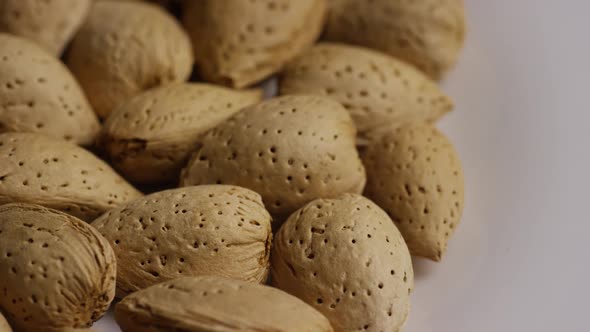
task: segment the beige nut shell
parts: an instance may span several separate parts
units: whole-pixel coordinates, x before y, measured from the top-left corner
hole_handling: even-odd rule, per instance
[[[409,251],[400,233],[385,212],[369,200],[359,195],[346,194],[334,199],[320,199],[311,202],[293,214],[276,234],[272,255],[271,269],[273,285],[294,295],[313,306],[327,317],[336,331],[397,331],[403,326],[409,311],[409,294],[413,286],[413,270]]]
[[[452,102],[431,79],[413,67],[401,61],[382,53],[365,48],[335,43],[319,43],[287,65],[280,78],[280,94],[316,94],[328,96],[337,100],[351,113],[361,137],[368,131],[389,125],[418,120],[433,122],[452,110],[453,106]]]
[[[106,312],[115,294],[116,260],[113,250],[100,233],[84,222],[70,215],[36,205],[19,203],[0,206],[0,277],[0,288],[4,292],[0,298],[0,308],[14,324],[24,331],[51,330],[69,327],[87,327],[97,320]]]
[[[340,104],[326,97],[301,95],[275,98],[245,109],[206,134],[200,141],[200,146],[181,175],[181,185],[210,184],[214,183],[231,184],[249,188],[261,194],[266,207],[275,216],[284,217],[311,200],[321,197],[333,197],[345,192],[361,193],[365,183],[365,173],[355,148],[355,129],[351,117]]]
[[[31,41],[4,33],[0,33],[0,89],[0,132],[35,132],[71,141],[78,144],[89,145],[93,143],[100,129],[98,119],[79,85],[67,68],[56,58]]]
[[[177,279],[159,284],[133,294],[125,298],[116,306],[115,315],[117,321],[123,330],[129,332],[143,332],[154,331],[153,326],[158,326],[158,330],[174,330],[190,332],[253,331],[294,332],[329,332],[333,331],[328,320],[317,311],[300,300],[277,289],[262,285],[235,280],[208,276],[210,277],[193,277]]]
[[[268,273],[270,249],[272,240],[271,217],[264,207],[259,195],[252,191],[240,187],[220,185],[211,185],[181,188],[163,191],[149,195],[110,211],[91,224],[109,240],[114,249],[118,260],[117,296],[121,297],[160,282],[186,276],[214,275],[253,282],[265,282]]]
[[[432,125],[417,123],[403,126],[385,135],[380,139],[369,145],[363,156],[368,175],[368,182],[365,193],[388,213],[402,233],[413,255],[422,256],[439,262],[446,249],[447,242],[460,220],[464,203],[464,180],[462,168],[456,151],[447,138]]]
[[[33,0],[0,0],[0,31],[5,32],[24,37],[36,42],[53,55],[60,55],[67,44],[85,19],[92,2],[91,0],[53,0],[49,1]]]
[[[12,332],[12,330],[10,326],[1,312],[0,313],[0,332]]]
[[[326,28],[325,35],[327,40],[343,42],[374,48],[382,51],[416,66],[435,79],[440,79],[448,69],[455,64],[465,39],[465,12],[463,0],[431,0],[411,1],[389,0],[361,1],[355,0],[330,0],[330,14]]]
[[[156,5],[133,1],[104,0],[96,2],[93,6],[86,21],[77,34],[72,43],[67,62],[72,71],[84,89],[91,103],[99,116],[104,118],[123,102],[143,91],[169,83],[185,81],[191,73],[193,60],[192,50],[189,38],[172,16]]]
[[[75,145],[64,141],[51,139],[40,135],[28,133],[6,133],[0,135],[0,204],[15,202],[21,202],[38,204],[66,212],[86,221],[91,221],[108,210],[142,195],[122,178],[107,164],[86,150]]]
[[[186,163],[200,136],[243,108],[262,100],[262,90],[234,90],[209,84],[193,83],[180,83],[149,90],[139,95],[117,108],[108,118],[104,125],[101,140],[101,144],[109,156],[115,168],[132,181],[142,183],[162,183],[177,182],[180,170]]]
[[[313,43],[321,32],[326,14],[327,0],[272,0],[252,1],[232,0],[228,1],[208,0],[187,1],[183,21],[193,42],[196,63],[202,76],[209,81],[234,87],[244,87],[262,80],[279,71],[286,63]]]

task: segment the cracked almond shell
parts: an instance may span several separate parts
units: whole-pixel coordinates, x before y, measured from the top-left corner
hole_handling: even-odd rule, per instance
[[[428,0],[412,1],[390,0],[360,1],[356,0],[329,0],[330,13],[325,32],[325,38],[328,40],[355,44],[377,49],[414,65],[435,79],[440,79],[455,63],[465,40],[465,12],[463,0]]]
[[[293,214],[282,226],[276,235],[272,252],[271,271],[273,285],[301,299],[323,313],[330,321],[336,331],[399,331],[406,320],[410,305],[409,295],[414,283],[410,253],[400,233],[386,213],[371,201],[359,195],[345,194],[333,199],[319,199],[311,202]]]
[[[436,261],[441,259],[447,247],[447,242],[460,221],[464,204],[464,180],[462,168],[455,148],[445,136],[433,126],[421,123],[406,125],[393,130],[370,144],[363,156],[363,161],[367,169],[368,179],[365,194],[372,199],[390,215],[403,235],[412,254],[429,258]]]
[[[117,108],[108,118],[103,127],[101,138],[101,144],[109,156],[114,166],[129,180],[140,183],[164,183],[177,181],[181,169],[186,163],[200,136],[243,108],[262,100],[262,90],[234,90],[214,85],[186,83],[187,84],[172,84],[146,91]]]
[[[275,98],[245,109],[207,133],[199,142],[199,147],[181,176],[181,186],[219,183],[236,185],[248,188],[259,193],[271,214],[278,217],[286,216],[307,202],[320,197],[333,197],[345,192],[361,193],[365,183],[365,173],[355,146],[355,128],[349,114],[340,104],[326,97],[301,95]]]
[[[0,289],[3,293],[0,297],[0,308],[13,324],[22,331],[54,330],[71,327],[76,328],[89,326],[106,312],[115,294],[116,261],[113,250],[100,233],[84,222],[70,215],[51,209],[36,205],[19,203],[0,206]]]
[[[95,110],[101,118],[105,118],[118,106],[130,98],[148,89],[175,82],[185,81],[191,73],[193,61],[192,49],[189,38],[175,18],[156,5],[137,1],[102,0],[94,3],[85,22],[72,42],[67,59],[68,65],[82,86]]]
[[[109,211],[91,224],[109,240],[114,249],[118,259],[117,296],[121,297],[160,282],[186,276],[213,275],[259,283],[265,282],[268,273],[270,248],[272,238],[270,214],[265,210],[259,195],[252,191],[240,187],[220,185],[207,185],[168,190],[152,194]]]
[[[2,0],[0,3],[0,32],[6,32],[26,38],[36,42],[50,53],[59,56],[69,41],[83,22],[87,14],[92,3],[92,0],[53,0],[49,1],[29,0]]]
[[[41,135],[29,133],[5,133],[0,135],[0,204],[15,202],[33,203],[63,211],[87,221],[91,221],[113,207],[143,195],[130,185],[107,164],[88,151],[73,144],[60,140],[52,139]]]
[[[183,20],[195,48],[195,61],[201,74],[205,80],[238,88],[248,86],[264,79],[281,70],[285,64],[312,44],[318,37],[321,32],[326,14],[327,0],[220,1],[216,0],[201,0],[199,1],[186,1]]]
[[[0,33],[0,76],[3,82],[0,86],[0,132],[35,132],[85,145],[89,145],[93,143],[100,129],[98,119],[91,107],[81,88],[71,73],[59,60],[31,41],[12,35]]]
[[[319,332],[333,332],[327,319],[317,311],[300,300],[275,288],[247,282],[210,276],[208,277],[188,277],[165,282],[137,292],[127,297],[117,304],[115,311],[116,320],[125,332],[171,331],[202,332],[225,331]]]
[[[432,122],[437,120],[453,108],[452,102],[430,78],[412,66],[385,54],[366,48],[334,43],[321,43],[314,46],[290,63],[281,74],[280,87],[280,94],[316,94],[328,96],[340,102],[351,113],[361,137],[364,137],[367,132],[385,126],[418,120]]]

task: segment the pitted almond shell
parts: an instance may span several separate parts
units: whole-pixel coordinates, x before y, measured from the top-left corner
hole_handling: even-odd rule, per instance
[[[209,84],[197,83],[180,83],[149,90],[124,103],[109,116],[103,128],[101,144],[109,156],[115,168],[124,174],[126,178],[139,183],[166,183],[177,181],[180,170],[186,163],[200,136],[243,108],[262,100],[262,90],[234,90]]]
[[[115,295],[116,262],[113,250],[100,233],[84,222],[70,215],[37,205],[17,203],[0,206],[0,289],[3,293],[0,299],[0,309],[19,330],[27,331],[56,330],[62,328],[79,328],[89,326],[105,313]]]
[[[146,196],[112,210],[96,220],[91,224],[107,238],[114,249],[118,259],[117,296],[121,297],[160,282],[186,276],[214,275],[258,283],[264,283],[268,274],[270,249],[272,239],[270,214],[265,210],[259,195],[252,191],[240,187],[221,185],[205,185],[163,191]]]
[[[52,139],[41,135],[29,133],[6,133],[0,135],[0,204],[15,202],[33,203],[63,211],[87,221],[91,221],[105,212],[121,204],[142,196],[142,194],[129,184],[106,163],[88,151],[73,144],[60,140]]]
[[[372,332],[387,331],[398,331],[403,325],[408,315],[410,303],[409,294],[414,285],[413,272],[410,254],[402,236],[386,213],[371,201],[359,195],[345,194],[333,199],[319,199],[311,202],[292,214],[276,235],[272,252],[271,272],[273,285],[301,299],[323,313],[330,321],[336,331],[353,331],[360,330]]]
[[[327,319],[319,312],[298,299],[277,289],[262,285],[229,279],[207,276],[209,277],[188,277],[165,282],[137,292],[125,298],[116,306],[115,315],[117,321],[124,331],[153,331],[152,326],[157,326],[163,330],[178,330],[190,332],[211,331],[260,331],[295,332],[329,332],[334,331]]]

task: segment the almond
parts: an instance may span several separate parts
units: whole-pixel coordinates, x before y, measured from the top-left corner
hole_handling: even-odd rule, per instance
[[[0,32],[0,76],[3,82],[0,86],[0,132],[14,131],[35,132],[67,140],[84,145],[89,145],[93,143],[100,129],[98,119],[91,107],[82,90],[68,69],[56,58],[37,45],[25,39]]]
[[[419,120],[432,122],[437,120],[453,108],[452,102],[431,79],[413,67],[401,61],[382,53],[364,48],[331,43],[320,43],[310,49],[287,66],[281,76],[280,85],[280,94],[316,94],[328,96],[340,102],[351,114],[362,138],[367,131],[390,125]]]
[[[209,132],[199,142],[199,147],[181,176],[181,185],[210,184],[214,183],[238,185],[254,190],[260,194],[266,206],[273,215],[281,217],[289,214],[307,202],[320,197],[333,197],[345,192],[361,193],[365,183],[365,173],[355,147],[355,128],[350,116],[340,104],[326,97],[301,95],[275,98],[245,109]]]
[[[85,19],[92,2],[91,0],[54,0],[50,1],[28,0],[2,0],[0,4],[0,31],[7,32],[33,40],[43,47],[50,53],[54,55],[60,55],[67,44]]]
[[[157,5],[136,1],[102,0],[93,5],[88,18],[74,39],[68,57],[68,64],[84,89],[91,103],[100,117],[104,118],[121,103],[143,91],[169,83],[185,81],[191,73],[193,60],[192,51],[189,38],[175,19]]]
[[[116,253],[118,262],[117,296],[121,297],[160,282],[184,276],[215,275],[253,282],[265,282],[268,273],[270,248],[272,236],[270,215],[265,209],[259,195],[247,189],[233,186],[211,185],[174,189],[155,193],[121,206],[108,212],[92,223],[110,242]]]
[[[86,150],[75,145],[64,141],[51,139],[40,135],[28,133],[6,133],[0,135],[0,204],[15,202],[33,203],[49,207],[66,212],[87,221],[91,221],[108,210],[120,204],[141,196],[140,192],[135,189],[122,178],[107,164]]]
[[[362,1],[354,0],[330,0],[330,14],[325,33],[326,39],[360,45],[377,49],[403,60],[416,66],[435,79],[440,79],[449,68],[453,66],[463,45],[465,36],[465,12],[463,0],[432,0],[410,1],[388,0]]]
[[[328,320],[317,311],[300,300],[279,290],[267,286],[235,280],[208,276],[183,278],[165,282],[135,293],[125,298],[116,306],[115,315],[117,321],[124,331],[153,331],[155,325],[160,330],[174,330],[190,332],[213,331],[256,331],[297,332],[329,332],[333,331]]]
[[[172,84],[147,91],[123,104],[112,113],[105,123],[102,135],[102,143],[114,166],[132,181],[142,183],[163,183],[177,181],[180,170],[185,165],[200,136],[243,108],[261,100],[262,94],[260,90],[239,91],[208,84],[190,84]]]
[[[464,181],[462,168],[456,151],[447,138],[432,125],[417,123],[403,126],[385,135],[368,146],[363,158],[368,174],[368,182],[365,193],[387,212],[397,225],[404,237],[412,254],[429,258],[436,261],[440,260],[446,249],[448,240],[459,223],[464,203]]]
[[[286,63],[313,43],[320,34],[326,14],[327,0],[282,0],[236,1],[201,0],[199,1],[187,1],[183,20],[195,47],[195,60],[201,75],[209,81],[234,87],[244,87],[262,80],[281,70]]]
[[[0,308],[14,324],[25,331],[50,330],[69,327],[76,328],[89,326],[103,315],[114,297],[116,269],[115,255],[108,243],[99,233],[86,223],[72,216],[61,212],[36,205],[19,203],[0,206],[0,287],[3,291],[0,301]]]
[[[403,325],[409,312],[409,295],[413,285],[413,270],[408,249],[400,233],[386,213],[371,201],[359,195],[345,194],[334,199],[319,199],[311,202],[293,214],[283,225],[276,235],[272,255],[271,269],[273,285],[301,299],[323,313],[330,321],[336,331],[398,331]]]

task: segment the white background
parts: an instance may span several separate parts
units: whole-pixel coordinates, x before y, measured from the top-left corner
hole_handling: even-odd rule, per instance
[[[457,109],[441,122],[441,127],[455,143],[463,160],[466,176],[466,200],[464,218],[451,242],[447,256],[438,264],[425,261],[416,261],[416,290],[413,296],[413,306],[406,332],[517,332],[590,332],[590,285],[590,83],[590,0],[465,0],[468,8],[469,32],[465,49],[458,65],[444,83],[444,88],[456,101]],[[96,325],[96,331],[118,331],[113,322],[106,319]]]

